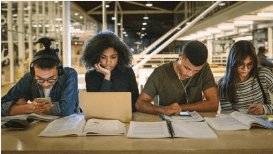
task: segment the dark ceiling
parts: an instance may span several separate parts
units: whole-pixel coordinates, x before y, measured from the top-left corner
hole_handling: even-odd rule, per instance
[[[154,39],[158,38],[174,27],[174,13],[155,13],[160,11],[160,9],[164,9],[172,12],[181,1],[152,1],[153,7],[140,6],[146,4],[146,1],[138,1],[132,2],[118,1],[121,7],[123,12],[130,11],[135,12],[130,14],[124,13],[123,16],[123,26],[128,35],[134,35],[132,37],[139,37],[136,32],[141,32],[142,27],[146,27],[146,30],[142,32],[148,34],[144,37]],[[103,4],[101,1],[73,1],[81,7],[87,12]],[[99,11],[103,11],[101,7],[93,11],[95,12],[89,14],[92,18],[96,19],[98,22],[102,23],[102,14],[94,14]],[[114,21],[111,19],[115,14],[108,14],[107,16],[108,28],[114,25]],[[108,3],[110,7],[106,11],[114,11],[115,6],[115,2]],[[142,23],[144,21],[143,17],[145,16],[145,10],[149,18],[147,21],[147,25],[143,26]],[[148,12],[150,11],[154,11],[154,13]]]

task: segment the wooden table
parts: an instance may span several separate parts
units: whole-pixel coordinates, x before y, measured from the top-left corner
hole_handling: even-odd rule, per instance
[[[217,131],[218,139],[198,139],[176,138],[150,139],[132,139],[125,136],[99,136],[77,137],[57,137],[53,138],[45,137],[38,137],[38,134],[45,128],[48,123],[47,122],[43,122],[32,125],[29,129],[22,131],[9,131],[2,129],[1,134],[1,153],[24,153],[37,154],[44,153],[67,154],[73,154],[75,153],[80,154],[91,153],[108,154],[138,153],[142,154],[147,153],[185,154],[189,153],[194,154],[207,153],[205,154],[221,153],[225,154],[236,153],[240,154],[244,153],[249,154],[256,154],[258,153],[273,154],[273,130],[257,128],[252,128],[248,131]],[[158,116],[139,113],[135,113],[133,116],[133,120],[138,121],[158,121],[162,120]],[[213,117],[215,113],[199,113],[203,116],[208,117]],[[127,128],[128,130],[128,123]]]

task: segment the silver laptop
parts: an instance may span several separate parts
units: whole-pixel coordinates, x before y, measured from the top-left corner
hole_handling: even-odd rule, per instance
[[[130,122],[132,119],[131,92],[88,92],[85,90],[80,90],[79,95],[79,104],[85,116],[85,119],[95,118],[106,119],[114,119],[119,120],[122,122]]]

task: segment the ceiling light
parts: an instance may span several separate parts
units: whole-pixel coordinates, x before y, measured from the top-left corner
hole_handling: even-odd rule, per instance
[[[126,34],[126,31],[124,31],[123,34]]]
[[[78,16],[78,13],[75,13],[75,16]]]
[[[121,25],[121,23],[117,23],[117,25]]]
[[[234,21],[234,24],[237,25],[246,25],[253,24],[253,21]]]
[[[84,17],[82,16],[78,17],[81,19]]]
[[[147,15],[147,13],[143,18],[144,20],[148,20],[149,18]]]
[[[62,18],[57,18],[54,20],[58,21],[62,21]]]
[[[113,20],[115,20],[115,17],[110,18]]]
[[[257,16],[264,17],[273,17],[273,13],[258,13]]]
[[[153,5],[149,0],[146,4],[147,7],[152,7]]]
[[[142,30],[146,30],[147,29],[143,27]]]
[[[106,8],[109,8],[110,7],[107,3],[106,6]]]
[[[225,3],[221,2],[223,3],[219,3],[219,6],[225,6]]]
[[[141,23],[144,25],[147,25],[147,23],[145,22]]]

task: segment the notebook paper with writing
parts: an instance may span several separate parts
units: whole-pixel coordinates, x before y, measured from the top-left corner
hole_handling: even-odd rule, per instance
[[[273,129],[273,124],[266,121],[261,118],[258,118],[253,115],[246,114],[236,111],[233,112],[229,114],[222,114],[215,118],[206,117],[204,118],[205,120],[210,126],[216,130],[228,131],[229,130],[248,130],[253,126],[255,126],[265,128],[269,128]]]
[[[147,122],[139,122],[131,121],[127,135],[128,138],[163,138],[174,137],[195,138],[217,138],[217,136],[211,128],[204,122],[189,122],[179,121],[175,121]]]
[[[75,114],[66,117],[55,120],[53,122],[49,123],[47,127],[39,134],[39,136],[48,137],[69,136],[80,136],[99,135],[126,135],[125,124],[117,120],[109,120],[93,119],[85,120],[84,115],[80,114]]]

